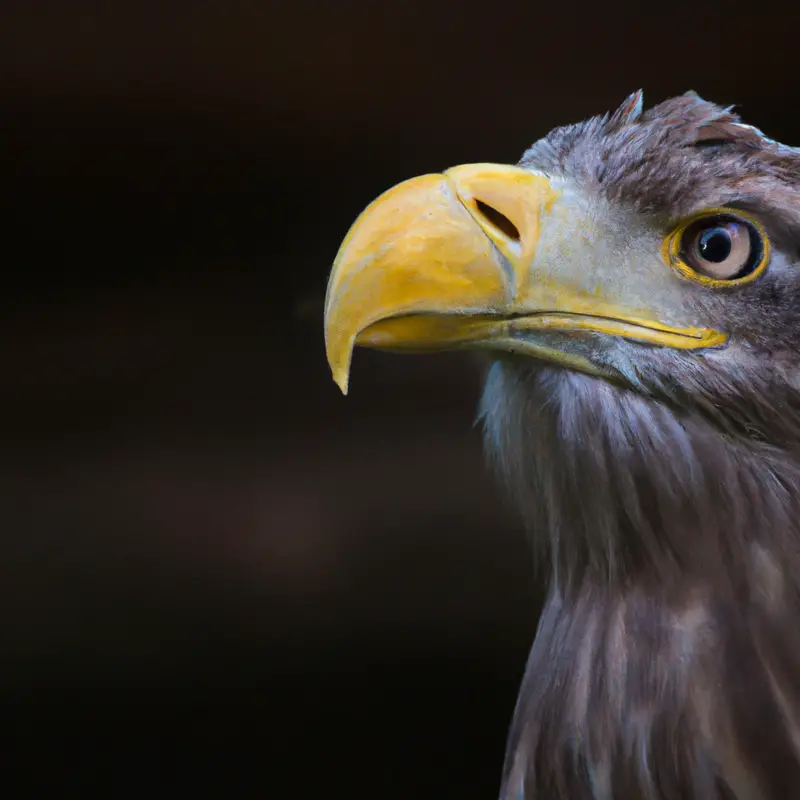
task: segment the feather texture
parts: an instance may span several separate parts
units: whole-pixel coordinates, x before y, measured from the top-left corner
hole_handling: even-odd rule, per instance
[[[793,490],[800,479],[800,468],[790,456],[767,444],[751,445],[723,435],[706,420],[679,415],[665,405],[586,376],[497,362],[489,375],[482,407],[488,448],[530,525],[552,585],[526,671],[510,737],[502,797],[515,797],[520,784],[526,798],[788,798],[800,783],[797,712],[800,687],[800,602],[796,581],[800,571],[800,498]]]

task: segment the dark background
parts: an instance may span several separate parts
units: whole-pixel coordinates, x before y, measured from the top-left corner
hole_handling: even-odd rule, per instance
[[[4,797],[37,786],[42,797],[99,789],[103,796],[271,797],[280,789],[299,796],[482,798],[496,796],[508,723],[536,620],[537,593],[524,534],[484,468],[474,414],[481,377],[466,356],[407,358],[358,351],[348,399],[331,382],[322,347],[322,302],[328,269],[350,222],[374,196],[403,178],[468,161],[513,161],[549,128],[610,109],[641,86],[648,105],[691,87],[721,104],[736,103],[747,120],[788,143],[799,143],[797,21],[757,6],[618,3],[610,6],[523,2],[228,0],[5,3],[0,12],[0,146],[4,228],[0,295],[0,747]]]

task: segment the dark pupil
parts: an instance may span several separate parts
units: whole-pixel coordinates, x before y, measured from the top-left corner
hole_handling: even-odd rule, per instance
[[[700,234],[699,241],[699,251],[702,258],[707,261],[713,263],[719,263],[724,261],[729,257],[732,247],[731,236],[725,228],[716,227],[704,231]]]

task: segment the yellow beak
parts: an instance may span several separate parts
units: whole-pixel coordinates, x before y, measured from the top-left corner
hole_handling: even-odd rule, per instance
[[[325,309],[326,352],[335,381],[346,394],[354,345],[400,350],[438,350],[469,345],[515,349],[515,337],[521,330],[598,331],[681,348],[707,347],[724,341],[725,335],[705,329],[671,327],[640,313],[622,312],[618,303],[580,285],[574,276],[552,276],[532,269],[543,224],[551,224],[550,211],[562,194],[547,177],[507,165],[473,164],[407,180],[381,195],[359,216],[340,247],[329,280]],[[584,358],[576,367],[592,369]],[[569,363],[571,357],[562,352],[560,360]]]

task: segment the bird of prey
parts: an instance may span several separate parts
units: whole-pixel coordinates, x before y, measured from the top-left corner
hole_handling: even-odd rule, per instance
[[[480,406],[486,450],[530,530],[548,591],[510,727],[500,793],[503,800],[788,800],[800,795],[800,151],[771,140],[732,111],[689,92],[644,111],[639,91],[614,112],[555,129],[528,149],[517,165],[469,164],[407,180],[382,194],[358,217],[341,245],[329,278],[325,310],[326,349],[334,379],[346,393],[354,345],[407,352],[479,347],[490,361]]]

